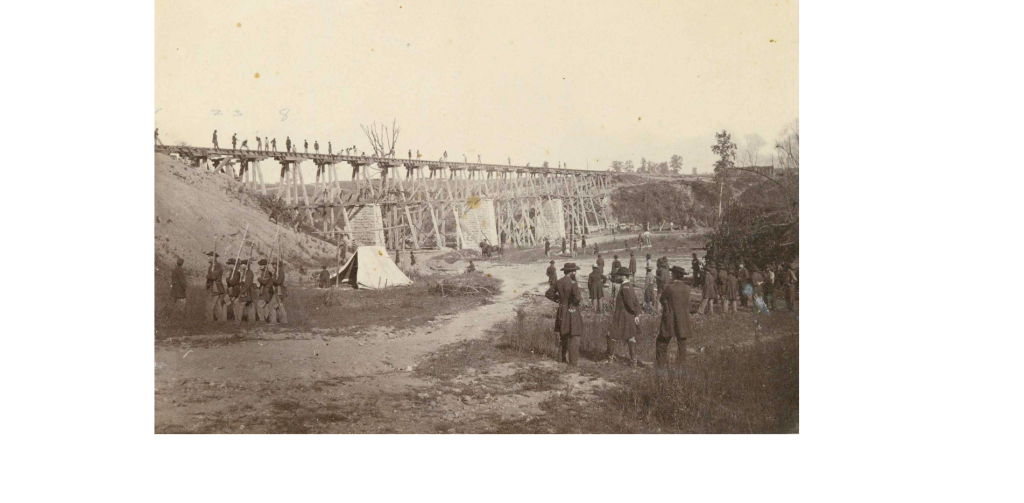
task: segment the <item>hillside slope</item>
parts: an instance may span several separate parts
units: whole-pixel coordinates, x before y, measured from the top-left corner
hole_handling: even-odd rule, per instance
[[[301,265],[319,268],[323,263],[332,262],[337,248],[322,241],[271,223],[268,214],[260,209],[256,194],[228,176],[191,167],[165,154],[155,154],[155,266],[159,268],[171,266],[178,257],[185,259],[185,268],[194,271],[205,271],[208,258],[203,254],[214,248],[215,239],[223,261],[236,254],[245,226],[249,224],[249,238],[257,243],[257,249],[252,252],[255,257],[260,246],[267,255],[279,228],[282,256],[294,269]],[[241,253],[244,257],[249,251],[248,244]]]

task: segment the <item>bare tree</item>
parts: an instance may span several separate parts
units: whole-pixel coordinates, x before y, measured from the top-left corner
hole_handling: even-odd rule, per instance
[[[375,120],[371,126],[360,125],[369,140],[374,151],[374,157],[395,157],[395,148],[400,131],[394,119],[390,131],[383,123],[378,127]]]
[[[794,122],[784,128],[780,134],[780,138],[775,141],[775,154],[777,166],[784,170],[795,169],[799,169],[799,119],[795,119]]]
[[[766,143],[763,137],[757,134],[750,134],[745,137],[745,147],[741,155],[741,159],[744,165],[748,167],[757,166],[759,161],[759,153]]]

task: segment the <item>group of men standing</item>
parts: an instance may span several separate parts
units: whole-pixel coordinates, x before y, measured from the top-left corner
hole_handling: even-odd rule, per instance
[[[695,273],[699,275],[699,282],[701,286],[702,300],[697,312],[703,315],[708,308],[713,315],[716,301],[720,304],[722,313],[728,313],[731,306],[733,312],[738,312],[739,305],[746,306],[757,312],[768,312],[776,308],[777,286],[781,287],[789,312],[796,312],[797,297],[796,293],[797,277],[791,263],[787,264],[784,269],[780,268],[778,274],[772,268],[753,265],[749,270],[741,263],[728,265],[721,263],[708,262],[702,266],[694,253],[693,260]]]
[[[277,147],[276,138],[272,139],[256,136],[256,152],[277,152]],[[237,150],[245,149],[250,150],[248,143],[248,139],[242,140],[240,147],[238,144],[237,132],[231,137],[232,149]],[[285,146],[288,153],[297,152],[297,143],[293,145],[289,135],[286,139]],[[214,130],[212,138],[213,148],[219,149],[219,144],[217,130]],[[358,152],[357,148],[354,144],[351,148],[345,148],[345,155],[354,155]],[[331,142],[328,142],[327,149],[327,155],[333,155],[333,147]],[[313,145],[314,149],[314,153],[319,154],[320,144],[315,140]],[[308,140],[304,140],[304,152],[308,153],[309,147]],[[158,129],[155,134],[157,142],[159,142]]]
[[[660,367],[670,366],[669,347],[672,338],[677,341],[676,367],[681,371],[685,355],[685,341],[693,332],[689,309],[690,287],[683,281],[686,271],[679,266],[668,267],[666,258],[664,272],[665,284],[660,286],[661,322],[656,342],[656,364]],[[547,270],[549,285],[544,297],[558,304],[555,320],[555,332],[559,339],[561,361],[573,365],[578,364],[580,339],[585,330],[580,307],[584,298],[576,281],[576,273],[580,268],[573,262],[565,263],[561,269],[564,275],[561,279],[556,279],[555,261],[551,261]],[[636,344],[643,307],[633,286],[631,278],[635,277],[635,259],[631,259],[632,268],[614,264],[611,271],[612,293],[612,313],[607,340],[607,361],[614,361],[617,357],[617,346],[623,341],[626,345],[630,364],[636,366],[638,362]],[[605,277],[596,263],[593,271],[588,278],[588,287],[592,303],[596,300],[599,311]],[[645,301],[648,294],[647,289],[653,290],[653,284],[645,288]]]
[[[232,267],[225,278],[225,266],[219,260],[219,254],[211,251],[205,254],[210,257],[205,286],[211,300],[209,315],[214,321],[225,321],[233,319],[239,324],[243,321],[253,322],[264,321],[271,324],[287,323],[287,314],[284,301],[287,296],[287,289],[285,282],[284,264],[278,259],[271,264],[266,258],[256,259],[228,259],[226,265]],[[172,296],[176,303],[184,304],[186,297],[187,277],[183,269],[184,260],[179,258],[171,276]],[[258,273],[252,269],[254,264],[259,266]]]

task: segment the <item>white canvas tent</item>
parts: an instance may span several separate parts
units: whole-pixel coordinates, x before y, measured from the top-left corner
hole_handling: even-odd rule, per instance
[[[398,267],[390,257],[383,246],[360,246],[332,278],[330,284],[339,284],[345,281],[355,288],[380,289],[396,286],[407,286],[413,283]]]

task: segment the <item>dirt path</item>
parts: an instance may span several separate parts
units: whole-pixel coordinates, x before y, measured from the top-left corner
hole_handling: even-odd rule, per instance
[[[414,391],[429,384],[409,372],[423,358],[447,344],[483,337],[488,328],[513,315],[515,304],[525,296],[541,294],[546,287],[543,269],[537,265],[513,265],[493,264],[481,271],[503,280],[502,291],[492,302],[454,316],[434,320],[428,326],[410,330],[392,331],[382,327],[356,337],[324,337],[315,332],[260,334],[242,341],[187,348],[157,347],[155,357],[156,431],[208,431],[209,421],[232,423],[232,417],[251,408],[256,414],[261,410],[260,403],[271,409],[291,397],[308,402],[308,397],[294,396],[329,385],[336,398],[351,396],[373,397],[382,393],[394,394]]]

